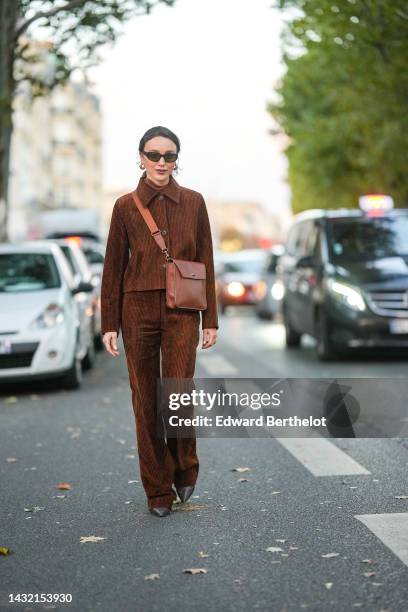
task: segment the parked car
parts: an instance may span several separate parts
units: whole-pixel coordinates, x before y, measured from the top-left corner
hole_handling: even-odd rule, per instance
[[[106,247],[101,243],[78,236],[70,236],[65,239],[69,242],[77,244],[85,255],[88,264],[92,271],[93,275],[99,277],[99,283],[102,276]]]
[[[0,381],[9,382],[24,380],[60,378],[66,388],[78,388],[82,381],[82,368],[81,363],[88,350],[87,340],[81,330],[76,295],[94,290],[90,283],[81,283],[75,286],[73,277],[67,261],[58,245],[47,241],[35,241],[30,243],[0,244]]]
[[[277,266],[279,259],[282,254],[284,249],[282,245],[275,245],[270,250],[267,256],[265,264],[261,272],[260,279],[256,284],[254,288],[255,294],[257,298],[255,309],[258,318],[272,320],[280,315],[281,304],[284,293],[284,287],[281,279],[277,278]]]
[[[76,284],[83,283],[90,283],[94,286],[92,293],[78,293],[76,296],[80,313],[81,326],[83,327],[83,333],[89,336],[89,348],[83,362],[84,369],[91,369],[95,362],[95,350],[103,348],[101,333],[101,313],[100,290],[100,279],[98,275],[94,275],[83,252],[76,242],[66,239],[54,240],[60,247],[68,261]]]
[[[302,334],[307,333],[315,337],[318,357],[323,360],[331,359],[339,352],[360,347],[376,350],[382,347],[397,347],[406,349],[408,354],[408,209],[382,210],[380,196],[376,195],[373,199],[373,209],[366,205],[365,210],[310,210],[297,215],[289,232],[285,249],[278,266],[279,275],[285,287],[282,309],[285,328],[287,346],[299,346]]]
[[[227,306],[252,305],[256,304],[257,300],[254,287],[259,280],[266,256],[266,251],[262,249],[246,249],[223,256],[218,263],[218,273],[216,277],[216,286],[218,303],[221,313],[225,313]]]

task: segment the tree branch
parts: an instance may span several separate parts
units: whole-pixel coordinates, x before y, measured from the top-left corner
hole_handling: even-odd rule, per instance
[[[63,6],[56,7],[47,11],[40,11],[33,15],[31,18],[27,19],[17,27],[15,34],[15,40],[17,41],[22,34],[33,22],[39,20],[37,19],[49,18],[54,16],[60,12],[64,11],[68,11],[81,5],[85,5],[87,0],[72,0]]]

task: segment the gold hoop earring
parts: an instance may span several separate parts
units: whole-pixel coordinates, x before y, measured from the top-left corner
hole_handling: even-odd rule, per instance
[[[145,169],[145,167],[142,163],[141,161],[139,164],[139,168],[143,170]]]

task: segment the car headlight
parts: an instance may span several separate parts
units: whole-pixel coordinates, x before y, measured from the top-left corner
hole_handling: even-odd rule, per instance
[[[352,309],[358,311],[363,311],[367,308],[362,294],[359,289],[338,281],[332,279],[328,279],[327,286],[334,296],[342,301],[342,303],[346,305]]]
[[[228,283],[227,287],[227,291],[230,295],[234,297],[239,297],[245,294],[245,288],[243,284],[235,281],[233,282]]]
[[[49,328],[53,327],[58,324],[63,323],[65,314],[64,309],[58,304],[54,303],[50,303],[47,307],[41,314],[37,316],[31,324],[30,327],[35,328]]]
[[[273,284],[270,290],[270,291],[272,298],[278,301],[282,300],[283,297],[285,292],[285,288],[283,282],[280,280],[276,280]]]

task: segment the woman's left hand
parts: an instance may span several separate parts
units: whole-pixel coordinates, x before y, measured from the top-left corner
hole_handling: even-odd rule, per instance
[[[203,329],[203,335],[202,348],[204,349],[209,348],[215,344],[216,343],[217,335],[217,328],[205,328],[207,329]]]

